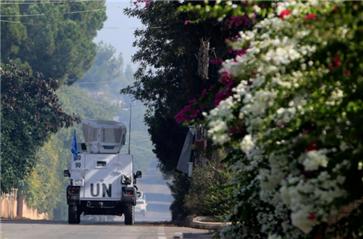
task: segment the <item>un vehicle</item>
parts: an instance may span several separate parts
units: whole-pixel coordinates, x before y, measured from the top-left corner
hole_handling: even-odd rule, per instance
[[[121,147],[125,144],[126,128],[122,123],[114,121],[94,120],[82,120],[82,128],[84,139],[84,143],[78,144],[75,133],[72,140],[72,158],[70,161],[68,169],[64,171],[64,176],[70,178],[70,183],[67,189],[68,219],[69,224],[80,224],[80,214],[89,215],[124,215],[126,225],[130,225],[134,224],[135,209],[137,194],[136,179],[142,176],[140,171],[134,172],[132,155],[128,154],[120,153]]]

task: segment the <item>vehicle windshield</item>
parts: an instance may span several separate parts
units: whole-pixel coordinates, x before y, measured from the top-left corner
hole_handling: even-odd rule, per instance
[[[113,143],[119,143],[121,141],[122,129],[120,128],[115,128],[117,129],[111,128],[103,128],[102,131],[102,142]]]

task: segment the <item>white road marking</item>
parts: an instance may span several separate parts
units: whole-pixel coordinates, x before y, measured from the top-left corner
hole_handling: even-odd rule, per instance
[[[158,239],[167,239],[165,233],[165,228],[163,227],[159,227],[158,230]]]
[[[183,239],[183,233],[179,232],[175,232],[177,233],[174,233],[174,235],[173,239]]]

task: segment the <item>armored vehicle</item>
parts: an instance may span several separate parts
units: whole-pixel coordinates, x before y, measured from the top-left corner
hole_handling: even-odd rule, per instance
[[[134,172],[132,155],[124,153],[120,153],[121,147],[125,144],[126,128],[122,123],[114,121],[96,120],[82,120],[82,128],[84,139],[84,143],[78,144],[75,132],[72,141],[72,158],[70,161],[68,169],[64,171],[64,176],[70,178],[70,183],[67,189],[68,219],[69,224],[80,224],[80,214],[89,215],[124,215],[126,225],[134,225],[135,208],[137,196],[137,192],[136,179],[142,176],[140,171]]]

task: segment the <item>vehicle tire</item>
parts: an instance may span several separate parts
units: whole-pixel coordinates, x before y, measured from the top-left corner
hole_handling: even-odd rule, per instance
[[[124,220],[125,225],[133,225],[135,222],[135,210],[134,205],[133,207],[130,203],[129,205],[126,205],[124,210],[124,214],[125,222]]]
[[[80,222],[80,214],[76,205],[69,205],[68,208],[68,223],[71,224],[79,224]]]

